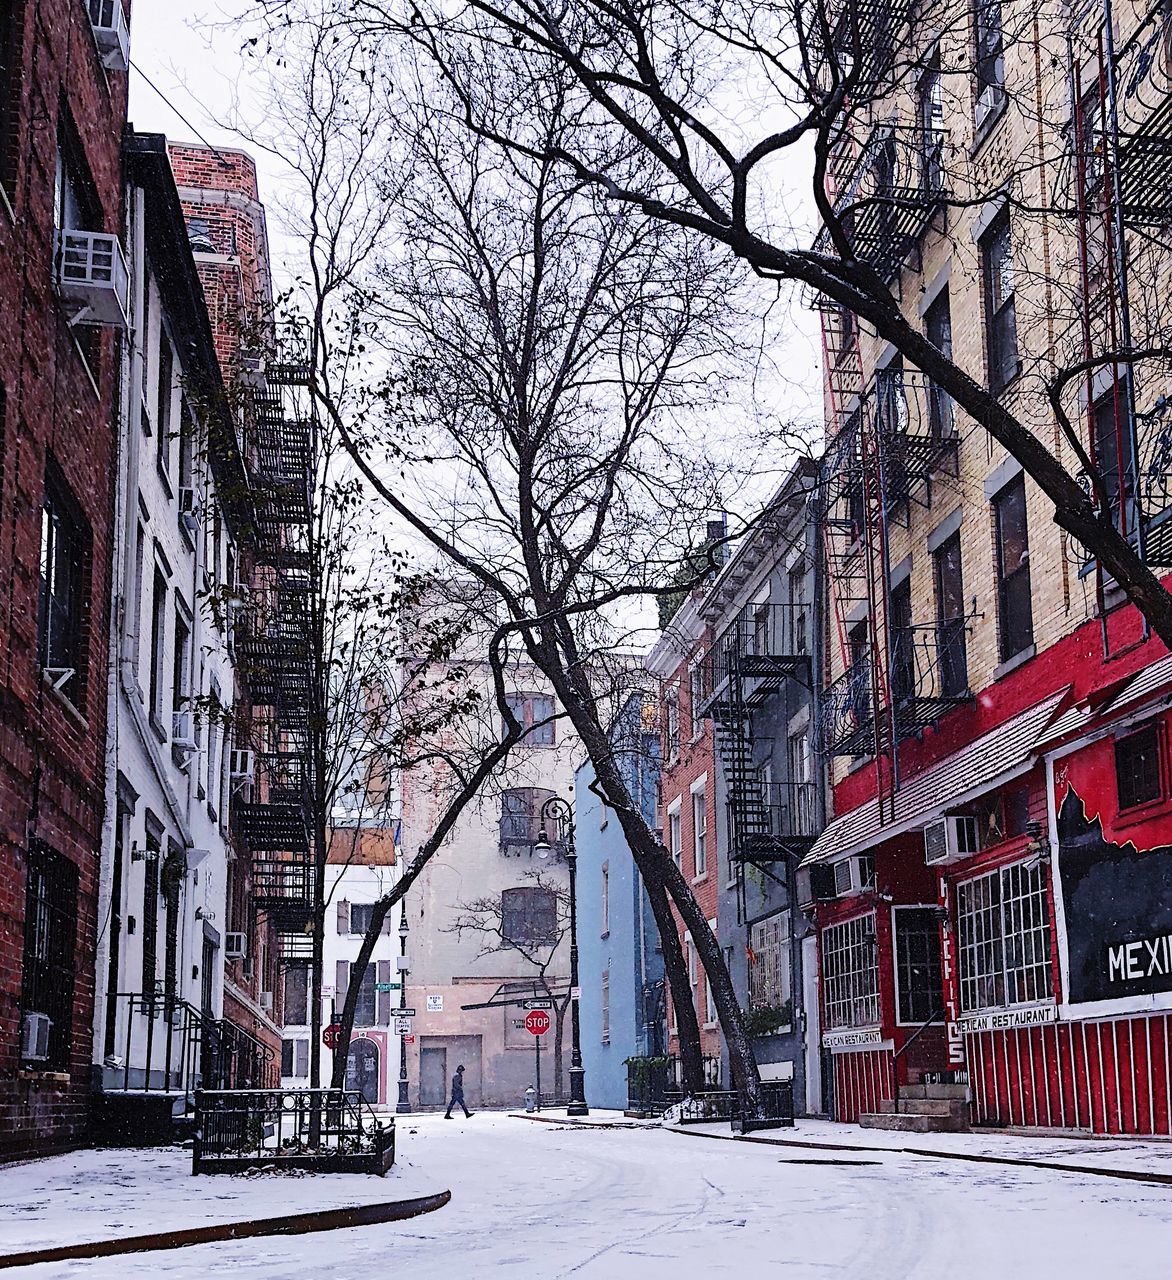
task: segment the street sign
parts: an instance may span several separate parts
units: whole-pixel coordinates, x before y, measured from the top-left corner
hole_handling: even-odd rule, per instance
[[[528,1010],[548,1010],[553,1008],[553,1001],[549,998],[535,998],[533,999],[527,999],[522,1002],[522,1007]]]
[[[426,1008],[428,1013],[439,1012],[443,1012],[444,1006],[444,999],[443,995],[426,995]]]
[[[411,1033],[411,1029],[412,1023],[410,1017],[396,1017],[394,1020],[394,1031],[397,1035],[409,1037]]]
[[[575,1001],[580,1001],[581,997],[581,989],[578,985],[570,988],[570,998]]]
[[[376,982],[375,987],[376,992],[383,993],[401,989],[402,984],[398,982]]]
[[[391,1012],[397,1017],[410,1018],[416,1016],[416,1010],[412,1007],[406,1007],[402,1008],[393,1008]]]
[[[322,1034],[322,1040],[326,1047],[332,1050],[339,1044],[341,1037],[341,1025],[337,1023],[332,1023],[323,1029]]]
[[[530,1012],[526,1015],[524,1024],[527,1031],[534,1036],[540,1036],[547,1033],[551,1025],[551,1020],[548,1013],[543,1010],[537,1009]]]

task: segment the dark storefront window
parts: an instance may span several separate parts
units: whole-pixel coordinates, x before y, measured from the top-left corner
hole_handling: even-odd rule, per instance
[[[943,1008],[942,972],[939,922],[934,908],[898,908],[895,913],[895,941],[898,999],[898,1021],[907,1024],[922,1024],[938,1016]]]
[[[21,996],[21,1060],[34,1070],[68,1071],[71,1045],[74,961],[77,917],[78,872],[73,862],[38,842],[29,850],[25,900],[25,921]]]
[[[1029,1003],[1049,998],[1052,994],[1049,909],[1044,868],[1039,864],[1019,863],[957,885],[958,947],[961,1007],[964,1012]]]

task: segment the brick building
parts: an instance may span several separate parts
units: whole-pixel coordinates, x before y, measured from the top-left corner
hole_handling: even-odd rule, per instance
[[[97,862],[102,833],[114,451],[113,408],[117,392],[119,334],[125,323],[126,277],[121,248],[121,144],[126,102],[126,15],[116,3],[105,27],[92,26],[88,7],[69,0],[6,0],[0,6],[0,301],[6,320],[0,352],[0,1157],[40,1153],[78,1141],[87,1121],[93,1000]]]
[[[1172,967],[1164,963],[1172,884],[1168,726],[1169,658],[1101,567],[1055,525],[1052,506],[1014,459],[866,325],[832,308],[824,313],[827,444],[821,495],[827,581],[827,682],[820,694],[820,746],[831,759],[835,814],[804,862],[801,892],[818,925],[824,1045],[832,1052],[835,1117],[918,1128],[989,1122],[1167,1134],[1172,1126]],[[1160,287],[1167,268],[1144,229],[1166,212],[1168,168],[1142,158],[1166,152],[1165,8],[1123,5],[1114,12],[1116,53],[1102,30],[1111,9],[1084,6],[1025,34],[995,5],[955,10],[943,3],[910,21],[910,7],[895,5],[879,19],[851,9],[866,54],[852,73],[861,90],[829,184],[856,250],[890,285],[908,320],[1034,429],[1072,474],[1079,474],[1160,574],[1170,569],[1165,367],[1158,373],[1126,366],[1110,353],[1162,330]],[[1072,427],[1064,434],[1046,397],[1046,381],[1085,361],[1061,395]]]
[[[712,721],[705,716],[705,661],[711,637],[701,612],[704,595],[698,591],[683,602],[647,657],[647,670],[662,683],[659,712],[663,735],[659,817],[666,847],[688,882],[711,928],[716,932],[721,869],[716,802],[716,755]],[[709,993],[707,978],[685,927],[676,915],[685,956],[710,1084],[719,1083],[721,1038],[716,1009]],[[668,1052],[678,1053],[675,1015],[668,990]]]

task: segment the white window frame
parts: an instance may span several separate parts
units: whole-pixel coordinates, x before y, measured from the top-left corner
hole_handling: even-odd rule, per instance
[[[708,878],[708,852],[707,777],[706,773],[689,786],[692,817],[693,883],[700,883]],[[703,822],[697,821],[698,813]]]
[[[1025,859],[958,882],[955,887],[957,918],[956,955],[961,1012],[965,1014],[1039,1004],[1055,998],[1051,958],[1053,930],[1045,871],[1041,863],[1031,867]],[[1011,939],[1017,954],[1041,952],[1041,957],[1010,967],[1006,957],[1006,942]],[[997,903],[988,900],[967,910],[971,898],[996,879]],[[1001,1000],[982,1000],[981,985],[990,983],[1000,988]],[[1006,895],[1006,882],[1024,877],[1030,880],[1024,891]],[[1042,922],[1024,930],[1012,927],[1027,913]],[[978,920],[984,915],[985,937],[978,928]],[[1009,998],[1011,984],[1016,988],[1014,999]],[[978,973],[974,960],[983,959]]]
[[[879,1027],[881,1020],[881,1006],[879,984],[879,962],[876,929],[876,913],[872,911],[822,928],[819,941],[823,999],[824,1028],[829,1031],[835,1030]],[[838,973],[832,972],[834,957],[847,961]]]
[[[788,911],[779,911],[751,923],[749,927],[749,947],[753,957],[749,970],[748,1005],[750,1009],[779,1007],[788,1001],[791,1009],[790,1024],[792,1028],[792,1011],[793,981],[791,947],[791,919]]]
[[[667,814],[668,846],[669,854],[678,869],[682,870],[682,797],[677,796],[668,807]]]

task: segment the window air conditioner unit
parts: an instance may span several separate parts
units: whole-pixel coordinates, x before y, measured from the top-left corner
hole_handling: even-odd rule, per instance
[[[271,1013],[273,1009],[274,997],[272,991],[261,991],[259,994],[259,1006],[261,1010],[267,1013]]]
[[[229,776],[234,781],[252,781],[255,775],[255,759],[253,751],[244,749],[232,749],[229,754]]]
[[[44,1061],[48,1058],[49,1048],[49,1037],[52,1021],[45,1013],[30,1012],[24,1015],[22,1027],[22,1042],[21,1053],[23,1059],[31,1061]]]
[[[846,897],[861,893],[874,887],[874,867],[873,858],[868,855],[858,855],[833,863],[834,887],[834,897]]]
[[[70,308],[70,323],[108,326],[123,329],[127,328],[128,273],[121,245],[116,235],[63,228],[59,231],[57,266],[57,283],[61,296]]]
[[[246,959],[248,954],[248,935],[243,932],[227,932],[225,936],[225,955],[227,959]]]
[[[192,751],[197,750],[197,745],[194,735],[194,720],[193,713],[189,711],[173,712],[172,723],[172,744],[174,748]]]
[[[198,519],[199,505],[194,489],[184,486],[179,489],[179,501],[180,523],[188,532],[193,534],[198,531]]]
[[[828,863],[815,863],[809,866],[799,868],[797,874],[797,899],[799,908],[805,910],[820,902],[830,901],[836,897],[834,868]]]
[[[93,34],[104,66],[108,71],[126,72],[129,68],[129,31],[122,0],[89,0],[88,7]]]
[[[946,865],[961,860],[978,852],[980,847],[978,822],[974,816],[950,816],[929,824],[923,831],[926,864],[930,866]]]

